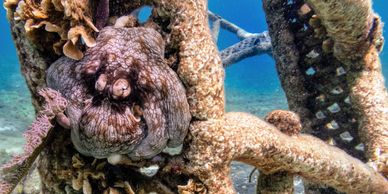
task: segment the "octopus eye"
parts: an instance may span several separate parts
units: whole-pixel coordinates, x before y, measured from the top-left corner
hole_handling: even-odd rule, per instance
[[[113,98],[114,99],[122,99],[128,97],[131,91],[130,85],[126,79],[119,79],[115,81],[111,88],[111,91],[110,91]]]

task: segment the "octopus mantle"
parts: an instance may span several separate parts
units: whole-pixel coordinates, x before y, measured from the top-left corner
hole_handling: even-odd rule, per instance
[[[71,138],[77,150],[82,154],[99,158],[105,158],[115,154],[129,154],[133,159],[151,158],[162,151],[166,147],[176,147],[182,144],[187,132],[191,117],[184,87],[176,74],[166,63],[164,59],[164,42],[160,34],[153,29],[140,27],[134,28],[122,28],[106,27],[100,31],[96,46],[87,50],[83,59],[78,61],[65,57],[60,58],[49,67],[47,74],[47,83],[49,87],[58,91],[67,99],[69,104],[66,110],[66,114],[70,122]]]

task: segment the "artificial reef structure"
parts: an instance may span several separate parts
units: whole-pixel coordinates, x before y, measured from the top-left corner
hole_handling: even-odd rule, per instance
[[[26,133],[27,142],[22,155],[16,156],[1,169],[0,193],[10,193],[35,163],[39,171],[43,193],[215,193],[235,193],[229,173],[231,161],[240,161],[255,166],[265,175],[259,178],[258,193],[292,193],[291,176],[298,175],[308,181],[329,186],[341,192],[354,193],[384,193],[388,192],[387,169],[388,97],[384,84],[378,54],[382,47],[381,21],[373,12],[370,1],[313,1],[263,0],[270,33],[249,34],[212,13],[208,13],[206,0],[137,0],[133,1],[117,0],[80,1],[76,0],[6,0],[4,3],[23,72],[32,95],[37,117]],[[291,111],[273,111],[263,120],[247,113],[225,113],[224,94],[224,67],[245,57],[268,52],[275,58],[278,71]],[[235,32],[243,41],[219,54],[215,42],[220,26]],[[137,9],[145,5],[151,5],[153,9],[149,20],[140,26],[136,18]],[[346,131],[353,139],[348,141],[340,135]],[[213,29],[209,28],[209,17],[213,22]],[[157,170],[145,173],[144,168]]]

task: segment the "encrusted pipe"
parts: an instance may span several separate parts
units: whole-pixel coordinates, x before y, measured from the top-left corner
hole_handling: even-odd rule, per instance
[[[307,2],[313,7],[320,19],[327,32],[327,36],[333,40],[333,52],[334,56],[346,65],[346,69],[350,71],[347,75],[347,80],[350,87],[350,99],[356,111],[357,118],[359,125],[359,134],[366,147],[366,155],[371,165],[386,176],[388,176],[388,94],[384,84],[384,79],[381,69],[381,65],[378,54],[382,47],[383,42],[382,31],[382,25],[379,17],[373,12],[370,0],[349,0],[339,1],[331,0],[327,1],[309,0]]]
[[[227,113],[224,119],[220,120],[198,121],[194,121],[190,128],[192,139],[188,153],[186,153],[187,158],[190,162],[187,168],[201,179],[206,185],[207,182],[212,183],[209,179],[218,178],[212,181],[227,179],[222,173],[233,160],[241,161],[252,165],[266,173],[284,172],[297,174],[307,179],[331,186],[343,192],[354,193],[385,193],[388,189],[388,182],[384,177],[368,166],[359,160],[348,155],[343,151],[309,135],[289,136],[282,133],[278,129],[264,121],[246,113]],[[208,187],[210,193],[218,193],[216,188]],[[213,173],[220,173],[221,179]]]
[[[291,193],[294,191],[294,187],[293,180],[294,176],[293,175],[283,171],[270,174],[261,173],[258,177],[257,186],[257,194],[270,194]],[[264,120],[273,125],[277,128],[282,132],[290,136],[295,136],[299,135],[302,129],[300,119],[298,115],[290,111],[280,110],[276,110],[267,114]]]
[[[378,18],[376,21],[376,15],[372,9],[372,0],[344,0],[340,1],[334,0],[328,0],[324,1],[318,0],[305,0],[313,9],[319,17],[327,33],[327,36],[334,40],[334,55],[339,59],[354,59],[358,60],[364,56],[369,50],[370,45],[381,49],[383,38],[382,38],[379,24],[380,22]]]
[[[178,74],[187,87],[187,96],[190,106],[190,110],[193,117],[203,120],[214,118],[221,118],[224,114],[224,70],[218,52],[217,48],[213,41],[208,23],[207,10],[207,0],[191,0],[187,1],[175,0],[156,0],[155,2],[158,6],[168,11],[172,20],[172,31],[173,39],[178,42],[180,62],[178,69]]]
[[[264,0],[263,3],[264,10],[266,13],[266,18],[273,48],[273,54],[281,83],[287,97],[289,109],[297,113],[300,117],[302,121],[303,129],[306,132],[312,132],[312,126],[311,118],[314,117],[312,112],[306,106],[308,103],[308,99],[311,95],[305,86],[306,81],[303,75],[305,73],[297,66],[300,59],[300,54],[294,43],[294,36],[290,30],[289,22],[284,17],[287,8],[284,6],[285,0]]]

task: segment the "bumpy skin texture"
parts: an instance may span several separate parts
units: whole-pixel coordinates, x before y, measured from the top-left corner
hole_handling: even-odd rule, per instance
[[[47,73],[48,86],[61,92],[70,102],[66,112],[69,118],[72,131],[71,136],[76,149],[83,154],[100,158],[108,157],[113,154],[130,154],[133,159],[151,158],[162,151],[166,146],[175,147],[181,145],[186,134],[191,118],[184,88],[175,72],[164,62],[164,44],[161,35],[151,28],[119,28],[107,27],[102,29],[97,39],[97,45],[86,52],[84,58],[78,62],[68,58],[61,58],[51,65]]]

